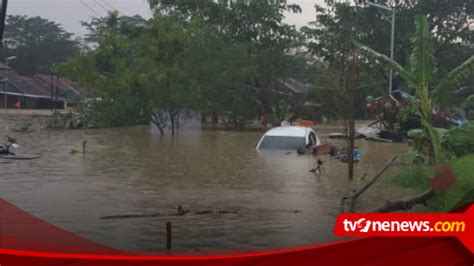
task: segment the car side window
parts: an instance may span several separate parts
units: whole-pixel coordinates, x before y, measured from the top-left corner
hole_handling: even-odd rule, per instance
[[[309,135],[309,143],[312,147],[313,146],[316,144],[316,137],[314,133],[312,131]]]

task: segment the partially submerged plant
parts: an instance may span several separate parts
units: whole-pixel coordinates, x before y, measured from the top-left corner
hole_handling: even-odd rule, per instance
[[[429,138],[429,144],[428,155],[432,161],[441,161],[445,159],[442,148],[439,134],[432,125],[432,113],[434,105],[439,102],[442,97],[448,94],[448,92],[461,84],[467,76],[474,75],[474,56],[472,56],[453,70],[437,84],[433,84],[433,78],[436,73],[434,61],[434,54],[432,46],[431,35],[427,19],[425,15],[417,15],[415,19],[416,31],[412,39],[412,51],[409,62],[409,66],[404,67],[395,61],[384,55],[375,51],[368,47],[356,42],[356,44],[366,55],[379,61],[389,68],[393,69],[405,82],[409,87],[414,89],[416,94],[420,101],[418,109],[424,131]]]

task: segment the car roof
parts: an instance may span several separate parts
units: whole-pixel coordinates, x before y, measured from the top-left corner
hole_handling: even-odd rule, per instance
[[[314,130],[311,129],[311,128],[299,126],[280,126],[271,129],[265,133],[265,136],[280,136],[299,137],[306,137],[309,132]]]

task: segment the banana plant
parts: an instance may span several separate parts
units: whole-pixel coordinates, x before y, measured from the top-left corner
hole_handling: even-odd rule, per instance
[[[409,66],[404,67],[395,61],[384,55],[370,48],[355,41],[355,45],[368,57],[376,60],[380,62],[397,73],[405,82],[409,87],[414,89],[416,94],[420,101],[418,111],[422,121],[423,128],[430,140],[429,155],[433,161],[438,162],[444,160],[444,155],[442,150],[440,137],[432,124],[432,113],[434,105],[451,90],[456,88],[468,77],[474,74],[474,55],[448,73],[439,83],[433,84],[433,78],[436,74],[432,41],[428,21],[425,15],[416,15],[415,20],[416,31],[412,39],[412,51],[409,60]]]

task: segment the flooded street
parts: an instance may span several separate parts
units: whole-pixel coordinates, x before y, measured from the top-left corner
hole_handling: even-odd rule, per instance
[[[361,182],[360,177],[366,172],[370,178],[392,155],[408,150],[406,145],[363,141],[357,141],[364,158],[356,166],[356,179],[350,183],[347,179],[347,165],[326,155],[321,157],[326,163],[320,178],[308,171],[315,166],[317,157],[311,155],[299,156],[294,152],[287,154],[283,151],[258,152],[254,149],[263,132],[245,132],[184,129],[173,139],[169,134],[162,137],[148,126],[127,128],[62,131],[45,131],[15,134],[20,145],[19,153],[40,155],[41,159],[29,161],[1,161],[0,197],[53,224],[95,241],[115,248],[138,251],[161,251],[165,245],[165,221],[173,221],[173,249],[188,251],[226,250],[241,250],[300,246],[336,240],[332,232],[335,219],[340,210],[340,198],[348,190]],[[406,195],[409,191],[386,186],[382,181],[360,197],[358,209],[368,209],[379,206],[383,200]],[[230,210],[238,213],[196,215],[191,213],[183,216],[103,220],[100,216],[151,212],[170,213],[176,211],[178,204],[191,211],[212,210]],[[315,127],[323,142],[327,141],[328,133],[338,131],[334,124]],[[87,153],[70,154],[72,149],[81,149],[82,140],[88,140]],[[0,134],[7,133],[11,129],[1,126]],[[341,146],[342,141],[330,141]]]

